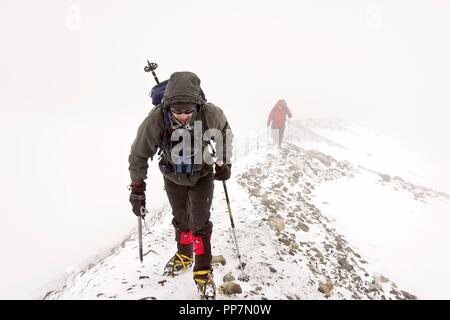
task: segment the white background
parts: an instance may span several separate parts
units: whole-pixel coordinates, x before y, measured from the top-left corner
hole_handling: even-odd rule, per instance
[[[208,98],[225,110],[232,128],[240,136],[265,127],[266,115],[278,99],[285,98],[297,119],[309,117],[337,117],[371,126],[399,141],[416,155],[410,160],[422,163],[428,173],[443,184],[450,181],[447,168],[449,159],[448,137],[450,70],[450,2],[446,0],[421,1],[228,1],[222,4],[209,1],[41,1],[10,1],[0,0],[0,194],[2,198],[0,205],[0,298],[33,297],[39,287],[75,268],[85,260],[119,242],[136,223],[128,204],[128,153],[138,126],[151,108],[148,92],[155,81],[142,70],[147,59],[158,62],[158,75],[162,81],[175,71],[188,70],[198,74]],[[161,177],[152,164],[148,195],[150,209],[157,210],[165,200]]]

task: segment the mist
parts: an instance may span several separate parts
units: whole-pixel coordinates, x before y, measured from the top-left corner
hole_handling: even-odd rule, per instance
[[[238,139],[264,129],[267,115],[278,99],[286,100],[296,119],[313,118],[337,118],[364,125],[393,138],[415,155],[411,161],[421,162],[422,173],[444,184],[449,180],[450,151],[447,143],[450,99],[450,2],[442,0],[428,1],[321,1],[308,2],[280,1],[230,1],[221,4],[207,1],[186,2],[112,1],[4,1],[0,1],[0,116],[1,132],[0,141],[1,211],[0,242],[3,255],[0,270],[0,298],[35,298],[38,291],[50,281],[76,269],[80,264],[120,242],[134,226],[135,220],[128,202],[128,154],[138,127],[152,107],[148,94],[154,83],[153,77],[143,71],[147,59],[160,65],[156,71],[160,80],[166,80],[172,72],[187,70],[197,74],[208,99],[224,110]],[[162,188],[162,178],[152,162],[149,177],[148,205],[150,210],[158,210],[167,201]]]

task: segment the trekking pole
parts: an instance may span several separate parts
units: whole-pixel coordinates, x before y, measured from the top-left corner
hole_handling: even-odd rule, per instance
[[[236,249],[240,267],[241,273],[238,277],[238,280],[247,282],[248,280],[249,282],[249,277],[248,275],[244,273],[244,266],[242,263],[241,257],[239,249],[236,235],[235,231],[235,227],[233,218],[232,213],[230,202],[225,181],[222,181],[226,198],[227,205],[228,207],[228,211],[231,223],[234,240],[236,245]]]
[[[157,84],[159,84],[159,81],[155,72],[158,66],[157,63],[150,63],[147,59],[147,64],[144,68],[144,71],[147,72],[152,72],[152,74]]]
[[[244,271],[244,266],[242,262],[235,231],[235,226],[233,217],[229,198],[225,180],[223,180],[224,193],[225,193],[228,210],[229,215],[233,234],[235,244],[239,263],[239,267],[242,273],[238,276],[238,280],[246,282],[250,281],[249,280],[249,275],[245,274]],[[210,149],[211,147],[211,152],[213,157],[216,157],[216,153],[214,148],[212,144],[210,143],[209,142]],[[215,165],[217,166],[217,162]],[[227,164],[222,164],[225,165]]]

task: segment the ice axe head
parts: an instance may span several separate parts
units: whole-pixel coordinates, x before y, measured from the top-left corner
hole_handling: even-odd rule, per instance
[[[144,67],[144,71],[147,72],[152,72],[157,69],[158,66],[157,63],[150,63],[147,59],[147,66]]]
[[[140,209],[140,214],[143,219],[144,219],[146,215],[148,212],[148,211],[145,207],[141,206]]]

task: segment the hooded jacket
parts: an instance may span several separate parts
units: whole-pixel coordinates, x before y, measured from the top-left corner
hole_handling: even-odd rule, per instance
[[[218,107],[211,103],[206,103],[202,98],[199,78],[193,72],[175,72],[170,78],[161,103],[153,108],[138,129],[136,137],[131,147],[129,158],[129,170],[132,183],[144,182],[147,178],[148,159],[153,157],[160,147],[162,153],[159,162],[160,170],[164,176],[176,184],[190,186],[195,185],[199,179],[211,173],[213,166],[206,150],[210,136],[208,129],[215,129],[222,135],[215,139],[217,157],[226,163],[230,163],[233,135],[227,120],[222,110]],[[172,152],[180,142],[172,133],[185,134],[189,132],[191,140],[186,142],[192,146],[191,151],[196,154],[195,161],[192,156],[187,158],[194,160],[190,163],[193,170],[188,174],[186,165],[183,172],[177,172],[178,160],[184,161],[189,159],[181,160]],[[169,107],[175,103],[191,103],[197,105],[197,109],[187,123],[181,125],[176,123],[171,117]],[[221,143],[217,143],[218,138],[222,139]],[[167,121],[168,116],[170,120],[170,126]],[[195,130],[197,135],[193,134]]]
[[[286,120],[286,115],[290,118],[292,117],[292,113],[287,106],[285,100],[280,99],[272,109],[269,115],[267,122],[267,126],[269,126],[272,122],[272,128],[284,128]]]

